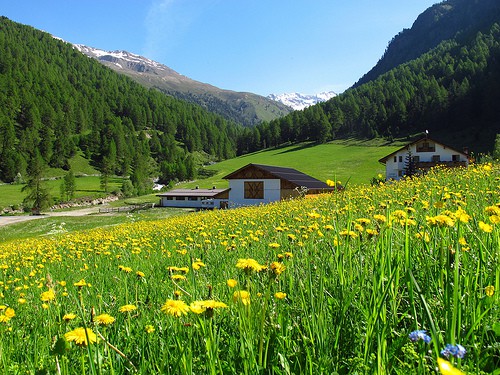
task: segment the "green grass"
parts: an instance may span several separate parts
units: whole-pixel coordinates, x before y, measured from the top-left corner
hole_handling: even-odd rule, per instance
[[[385,167],[377,161],[402,146],[377,145],[376,143],[347,141],[316,145],[307,143],[257,152],[231,159],[206,167],[207,170],[216,172],[211,178],[179,184],[175,187],[193,187],[198,185],[202,188],[209,188],[214,185],[221,188],[228,187],[228,182],[222,177],[250,163],[273,165],[294,168],[311,176],[323,181],[329,179],[357,185],[366,184],[379,173],[385,175]]]
[[[95,228],[100,228],[112,226],[120,224],[163,219],[187,213],[193,211],[188,209],[162,208],[155,208],[131,212],[121,212],[110,215],[100,214],[93,214],[82,216],[49,216],[41,218],[4,226],[0,226],[0,243],[14,240],[18,240],[62,233],[68,233],[87,230]]]

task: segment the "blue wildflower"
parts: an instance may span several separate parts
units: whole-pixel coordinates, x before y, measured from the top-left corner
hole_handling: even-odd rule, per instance
[[[426,334],[428,332],[425,330],[415,330],[409,334],[409,339],[413,342],[415,342],[419,340],[423,340],[423,341],[428,344],[429,342],[430,344],[431,338],[430,336]]]
[[[456,358],[462,358],[466,355],[466,350],[462,345],[458,344],[457,345],[447,344],[445,348],[441,351],[441,355],[445,356],[447,358],[451,357],[450,356],[450,355]]]

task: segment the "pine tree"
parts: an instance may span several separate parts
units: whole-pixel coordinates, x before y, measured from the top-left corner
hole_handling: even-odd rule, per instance
[[[44,186],[43,175],[45,168],[45,163],[38,150],[35,150],[34,156],[31,159],[27,169],[27,184],[23,187],[22,192],[27,191],[28,193],[23,202],[23,204],[31,209],[33,215],[40,215],[41,211],[49,207],[51,202],[51,198],[47,188]]]

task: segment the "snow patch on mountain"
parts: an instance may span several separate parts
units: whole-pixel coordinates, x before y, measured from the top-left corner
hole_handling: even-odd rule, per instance
[[[314,94],[310,95],[297,93],[286,93],[278,95],[272,94],[268,95],[268,98],[275,101],[283,103],[283,104],[292,108],[295,110],[301,110],[312,105],[329,100],[337,95],[334,91],[330,91],[328,92],[322,92],[318,94]]]

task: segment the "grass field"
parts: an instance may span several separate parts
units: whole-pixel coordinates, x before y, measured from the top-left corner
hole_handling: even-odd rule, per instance
[[[435,374],[438,367],[441,375],[498,374],[500,359],[500,165],[484,164],[463,169],[435,170],[423,177],[375,186],[358,186],[335,193],[255,207],[194,213],[160,220],[138,221],[80,232],[63,233],[0,243],[0,373],[5,374],[275,374]]]
[[[376,145],[372,143],[365,144],[352,141],[343,143],[339,142],[318,145],[304,144],[262,151],[242,156],[205,167],[206,169],[215,172],[214,176],[201,180],[179,184],[178,187],[193,187],[198,185],[202,188],[209,188],[214,185],[221,188],[229,186],[227,181],[222,177],[250,163],[281,166],[294,168],[311,176],[323,181],[336,179],[342,182],[357,185],[370,183],[371,178],[381,174],[385,175],[385,167],[377,161],[383,157],[400,148],[401,146]]]

